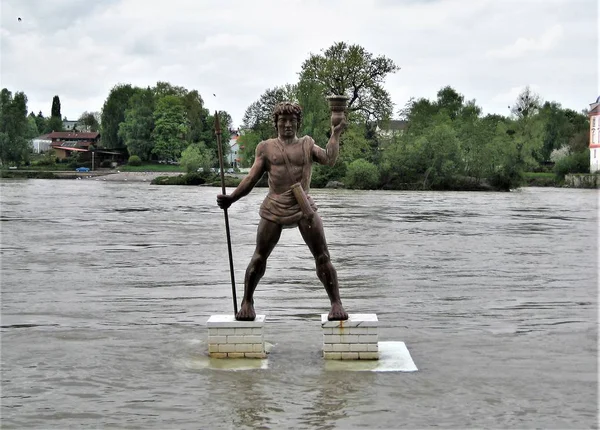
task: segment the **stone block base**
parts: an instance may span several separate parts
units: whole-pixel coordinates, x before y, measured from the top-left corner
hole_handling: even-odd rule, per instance
[[[322,314],[321,324],[323,331],[323,358],[331,360],[379,360],[378,341],[378,320],[376,314],[349,314],[349,319],[344,321],[328,321],[327,314]]]
[[[208,332],[208,348],[209,356],[213,358],[266,358],[266,353],[264,339],[264,329],[265,315],[257,315],[255,321],[237,321],[233,315],[212,315],[207,322]]]

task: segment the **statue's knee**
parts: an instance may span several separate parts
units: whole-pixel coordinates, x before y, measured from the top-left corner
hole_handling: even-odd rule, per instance
[[[328,264],[330,261],[330,257],[328,253],[322,253],[315,258],[316,263],[319,267],[321,265]]]
[[[260,271],[266,264],[266,260],[262,255],[258,254],[254,254],[251,260],[249,269],[254,272],[255,271]]]

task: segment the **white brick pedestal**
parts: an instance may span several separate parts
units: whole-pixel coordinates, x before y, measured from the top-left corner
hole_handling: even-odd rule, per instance
[[[208,332],[208,340],[209,356],[215,358],[266,358],[264,338],[264,329],[265,315],[257,315],[255,321],[237,321],[233,315],[212,315],[207,322]]]
[[[330,360],[379,360],[378,341],[378,320],[376,314],[349,314],[349,319],[344,321],[328,321],[327,314],[322,314],[321,325],[323,329],[323,358]]]

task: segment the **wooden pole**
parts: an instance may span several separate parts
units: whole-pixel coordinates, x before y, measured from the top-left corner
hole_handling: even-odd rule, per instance
[[[232,291],[234,311],[234,316],[238,313],[237,302],[234,269],[232,252],[228,214],[227,209],[224,209],[224,215],[229,259],[231,283],[232,283]],[[224,165],[222,144],[220,123],[218,113],[219,112],[215,111],[215,130],[217,138],[218,154],[219,159],[222,194],[226,196],[226,191],[224,175]]]

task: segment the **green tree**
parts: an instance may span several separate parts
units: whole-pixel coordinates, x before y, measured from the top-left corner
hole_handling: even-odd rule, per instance
[[[393,105],[390,95],[382,86],[386,76],[399,70],[392,60],[383,56],[375,56],[360,45],[349,45],[344,42],[338,42],[319,54],[311,54],[303,64],[300,74],[300,81],[312,81],[321,84],[326,95],[343,94],[349,96],[348,111],[359,113],[365,122],[390,118],[392,114]]]
[[[255,157],[255,153],[257,145],[262,141],[261,133],[250,130],[249,131],[245,131],[238,137],[239,152],[241,160],[242,166],[249,167],[254,163]]]
[[[350,123],[347,129],[342,136],[340,144],[341,148],[338,162],[350,163],[358,159],[364,159],[368,161],[372,161],[371,156],[372,148],[371,144],[365,136],[365,126],[362,124]]]
[[[27,122],[28,122],[26,135],[25,137],[29,139],[32,139],[39,136],[41,134],[40,133],[37,127],[36,116],[32,113],[27,118]]]
[[[221,136],[222,141],[223,157],[226,157],[230,152],[229,142],[230,138],[230,130],[232,130],[232,119],[230,114],[225,111],[218,111],[220,126],[222,135]],[[207,147],[214,155],[218,154],[218,149],[215,125],[215,118],[214,114],[207,117],[207,131],[205,135],[208,136],[205,142]],[[218,164],[215,160],[215,168]]]
[[[119,124],[119,129],[118,136],[125,144],[130,155],[137,155],[142,160],[146,161],[150,160],[154,146],[153,133],[155,126],[154,121],[155,99],[154,92],[149,88],[147,89],[137,89],[135,93],[131,98],[129,103],[130,107],[125,111],[125,120]]]
[[[110,149],[118,149],[125,148],[125,143],[119,135],[119,126],[125,119],[125,112],[129,106],[129,101],[136,91],[130,84],[119,84],[112,88],[103,106],[101,114],[101,130],[103,146]]]
[[[29,139],[27,138],[28,130],[27,107],[27,96],[22,92],[16,92],[13,97],[12,92],[5,88],[0,91],[0,164],[9,164],[13,163],[18,165],[28,160],[30,150]]]
[[[39,112],[35,119],[38,130],[41,133],[45,133],[47,129],[47,121],[45,117],[43,115],[41,111],[39,111]]]
[[[326,99],[324,95],[326,91],[323,85],[315,81],[306,80],[301,80],[296,87],[296,95],[299,104],[303,110],[303,118],[300,131],[300,135],[307,135],[313,137],[318,144],[322,145],[327,141],[331,131],[331,113]]]
[[[203,99],[196,89],[186,93],[182,98],[189,126],[189,132],[187,137],[187,141],[196,143],[203,141],[209,141],[213,140],[214,130],[211,130],[208,120],[210,115],[208,109],[205,108]]]
[[[247,130],[251,130],[260,136],[261,140],[265,140],[276,136],[276,130],[273,122],[272,115],[274,109],[278,103],[287,101],[296,102],[296,90],[294,86],[289,85],[268,89],[260,96],[258,100],[254,102],[246,109],[242,122],[242,127]]]
[[[61,105],[60,100],[58,95],[54,95],[52,102],[51,113],[51,117],[57,117],[62,119],[61,112]]]
[[[84,111],[79,118],[78,122],[84,126],[88,130],[91,132],[97,132],[100,127],[99,121],[101,115],[97,112],[92,112]]]
[[[199,142],[189,145],[182,153],[180,163],[185,169],[187,173],[197,172],[200,167],[206,172],[214,165],[216,160],[212,151],[208,149],[204,142]]]
[[[158,81],[153,89],[153,91],[157,99],[167,96],[174,96],[182,98],[189,92],[186,88],[179,86],[175,86],[168,82]]]
[[[533,116],[539,112],[541,105],[541,99],[539,95],[531,90],[529,86],[526,86],[521,92],[518,96],[516,101],[514,105],[510,108],[512,113],[515,117],[519,119],[528,118]]]
[[[154,112],[154,119],[155,127],[153,133],[154,144],[153,153],[157,155],[159,159],[176,160],[181,156],[181,152],[189,145],[185,139],[189,131],[189,126],[187,120],[183,103],[180,97],[172,95],[168,95],[158,99]]]

